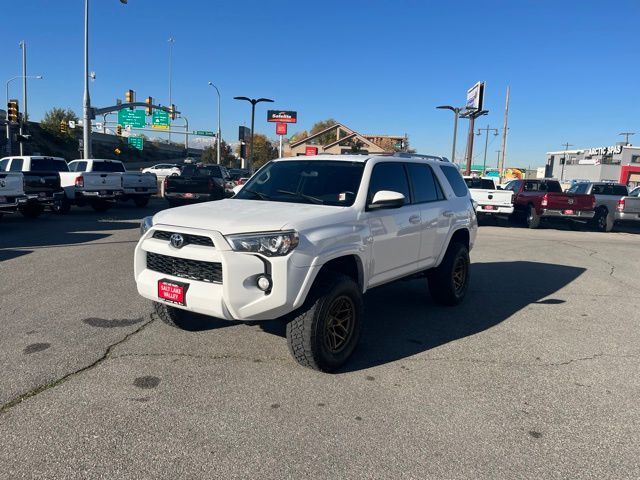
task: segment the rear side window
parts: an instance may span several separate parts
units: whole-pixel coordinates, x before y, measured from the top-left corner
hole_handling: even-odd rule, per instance
[[[378,163],[373,169],[369,186],[369,201],[372,201],[374,195],[378,192],[384,190],[402,193],[405,197],[405,204],[409,203],[410,199],[410,192],[407,177],[403,163]]]
[[[414,196],[414,203],[432,202],[445,199],[440,186],[430,166],[428,165],[413,163],[409,163],[407,166],[413,192]]]
[[[13,159],[10,166],[10,171],[14,172],[18,172],[22,171],[23,165],[23,159],[17,158],[19,159]]]
[[[608,185],[608,187],[605,191],[606,194],[618,196],[624,196],[628,195],[626,186],[621,185],[611,184],[612,185]]]
[[[9,159],[5,159],[1,161],[0,162],[0,171],[5,171],[7,170],[8,162],[9,164]]]
[[[31,159],[31,170],[34,171],[61,172],[65,172],[69,171],[67,164],[64,160],[60,160],[51,158],[41,158],[39,159]]]
[[[70,166],[70,171],[77,172],[82,172],[86,171],[87,166],[87,162],[85,161],[80,161],[76,162],[72,162]]]
[[[440,166],[441,170],[444,174],[453,190],[456,196],[461,197],[465,197],[468,193],[468,189],[466,184],[458,169],[453,166]]]

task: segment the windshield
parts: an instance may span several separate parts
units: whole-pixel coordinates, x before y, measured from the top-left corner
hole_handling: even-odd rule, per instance
[[[632,190],[629,194],[629,196],[636,197],[640,196],[640,187],[636,187],[636,188]]]
[[[93,172],[125,172],[125,169],[122,163],[116,162],[96,162],[94,161],[92,169]]]
[[[585,183],[576,183],[570,187],[567,191],[568,193],[581,194],[586,194],[587,190],[588,190],[589,184]]]
[[[360,184],[364,166],[363,162],[332,161],[316,160],[294,160],[292,161],[279,161],[270,163],[251,178],[234,198],[242,199],[317,204],[337,206],[351,206],[355,199]]]

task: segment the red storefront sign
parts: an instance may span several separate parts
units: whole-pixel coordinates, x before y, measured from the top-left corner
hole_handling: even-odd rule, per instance
[[[308,146],[306,147],[305,148],[305,154],[306,156],[317,155],[318,153],[318,147]]]
[[[276,123],[276,134],[279,135],[287,135],[287,123]]]

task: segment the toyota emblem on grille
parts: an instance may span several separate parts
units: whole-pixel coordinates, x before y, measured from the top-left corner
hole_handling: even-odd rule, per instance
[[[181,248],[184,244],[184,240],[183,236],[177,233],[175,233],[170,236],[170,244],[175,248]]]

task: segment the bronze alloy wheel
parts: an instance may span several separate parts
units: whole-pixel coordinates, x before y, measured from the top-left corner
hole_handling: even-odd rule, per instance
[[[464,258],[458,257],[455,264],[453,271],[453,281],[454,287],[456,294],[460,294],[464,290],[466,283],[468,266]]]
[[[328,310],[324,334],[324,342],[327,349],[334,354],[340,352],[348,343],[353,333],[355,322],[355,307],[351,298],[343,295],[333,300]]]

